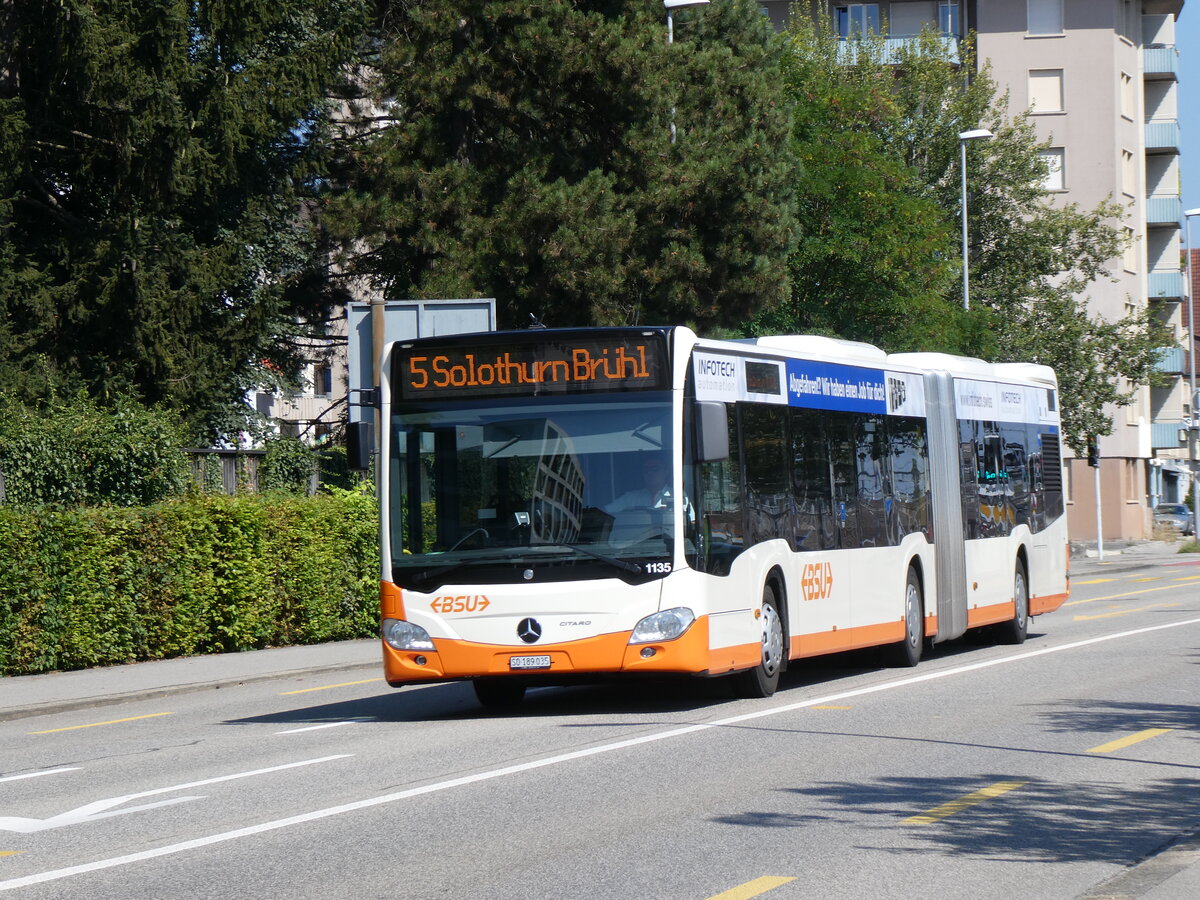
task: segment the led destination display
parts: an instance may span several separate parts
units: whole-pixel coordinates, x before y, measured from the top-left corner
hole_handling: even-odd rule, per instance
[[[514,396],[661,389],[669,387],[669,369],[665,347],[660,335],[632,335],[590,336],[552,338],[544,335],[534,339],[506,336],[472,342],[460,338],[444,342],[426,342],[397,348],[394,365],[400,398],[437,397],[448,399],[464,399],[485,396]]]

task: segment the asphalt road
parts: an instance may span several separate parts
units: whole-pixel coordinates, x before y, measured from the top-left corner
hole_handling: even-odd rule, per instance
[[[941,646],[915,670],[883,669],[872,652],[795,664],[771,700],[734,701],[717,682],[629,683],[532,691],[516,714],[485,714],[467,684],[391,690],[371,672],[347,679],[325,673],[0,723],[0,760],[0,795],[0,889],[24,897],[151,898],[181,897],[602,898],[1005,898],[1077,898],[1200,826],[1200,565],[1166,557],[1102,576],[1076,577],[1069,605],[1034,622],[1028,642],[1018,648],[966,641]]]

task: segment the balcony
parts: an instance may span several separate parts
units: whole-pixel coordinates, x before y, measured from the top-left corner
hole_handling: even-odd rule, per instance
[[[1151,423],[1151,439],[1152,449],[1177,449],[1187,446],[1186,438],[1180,441],[1180,433],[1183,432],[1186,436],[1186,425],[1181,422],[1159,422]]]
[[[1158,351],[1159,358],[1155,365],[1155,371],[1166,374],[1181,375],[1186,371],[1186,351],[1182,346],[1160,347]]]
[[[1181,301],[1184,296],[1185,279],[1182,271],[1175,269],[1158,269],[1150,271],[1148,279],[1148,297],[1153,300],[1172,300]]]
[[[1180,145],[1180,127],[1177,118],[1151,120],[1146,123],[1145,142],[1147,152],[1169,152],[1178,153]]]
[[[1146,221],[1149,226],[1179,226],[1183,217],[1183,205],[1181,197],[1177,195],[1160,195],[1147,197],[1146,208]]]
[[[1145,78],[1155,80],[1178,80],[1178,49],[1172,45],[1156,46],[1143,48],[1143,69]]]
[[[890,65],[897,65],[905,51],[911,52],[919,49],[920,35],[913,34],[890,36],[878,38],[882,46],[881,62]],[[838,49],[838,62],[842,65],[851,65],[856,62],[859,42],[853,39],[842,39]],[[959,41],[955,35],[941,35],[936,38],[949,60],[954,64],[960,64]],[[863,40],[869,41],[874,40],[878,36],[870,35]]]

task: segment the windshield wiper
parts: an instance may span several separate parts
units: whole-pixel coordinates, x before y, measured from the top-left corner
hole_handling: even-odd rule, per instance
[[[581,545],[562,542],[540,542],[527,545],[531,547],[553,547],[573,550],[608,564],[623,571],[633,574],[640,574],[642,570],[640,566],[629,561],[601,554]]]

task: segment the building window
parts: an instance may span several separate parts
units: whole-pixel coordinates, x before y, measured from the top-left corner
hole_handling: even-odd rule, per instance
[[[1031,35],[1057,35],[1063,33],[1063,11],[1062,0],[1027,0],[1027,32]]]
[[[331,368],[327,365],[318,363],[313,365],[313,385],[314,395],[320,397],[328,397],[332,392],[332,373]]]
[[[1063,97],[1063,69],[1044,69],[1040,70],[1028,70],[1028,84],[1029,106],[1032,113],[1062,112],[1064,108]]]
[[[1121,115],[1128,119],[1133,120],[1135,117],[1135,97],[1132,77],[1124,72],[1120,72],[1120,105]]]
[[[1135,195],[1136,191],[1136,172],[1133,153],[1126,150],[1121,150],[1121,188],[1124,193],[1131,196]]]
[[[840,37],[848,38],[866,34],[877,34],[880,30],[879,3],[858,3],[835,6],[835,23]]]
[[[1038,152],[1039,156],[1047,168],[1046,174],[1043,181],[1043,187],[1049,191],[1065,191],[1065,183],[1064,166],[1065,152],[1064,148],[1052,148]]]
[[[1125,496],[1126,502],[1136,502],[1140,500],[1142,495],[1142,481],[1140,469],[1140,459],[1125,459],[1125,485],[1126,491]]]
[[[1137,249],[1134,231],[1131,227],[1126,226],[1122,228],[1123,238],[1123,266],[1126,271],[1131,272],[1137,272]]]
[[[1133,0],[1121,0],[1119,30],[1121,36],[1132,42],[1136,43],[1137,39],[1139,20],[1137,5]]]
[[[938,26],[941,34],[949,36],[961,35],[960,28],[959,6],[958,2],[940,2],[938,8]]]

